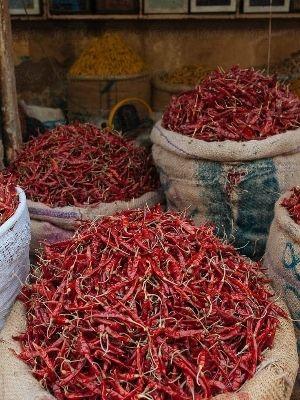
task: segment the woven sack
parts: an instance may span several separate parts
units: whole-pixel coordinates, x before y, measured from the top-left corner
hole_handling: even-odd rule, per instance
[[[216,224],[218,236],[226,237],[244,254],[253,258],[260,258],[264,252],[268,233],[274,214],[274,205],[279,196],[291,187],[295,185],[299,179],[300,163],[300,129],[283,133],[261,140],[253,140],[246,142],[225,141],[219,142],[208,142],[192,138],[164,129],[159,121],[154,127],[151,134],[151,139],[154,144],[152,149],[154,161],[160,174],[161,183],[166,195],[169,209],[187,210],[197,225],[208,221]]]
[[[19,199],[19,204],[15,212],[5,223],[0,226],[0,331],[4,325],[6,316],[8,315],[22,284],[25,280],[29,272],[29,253],[30,231],[30,222],[26,202],[25,194],[21,189],[17,188]]]
[[[266,253],[264,257],[264,264],[273,281],[275,288],[278,292],[285,300],[293,318],[296,335],[298,343],[298,351],[300,357],[300,225],[296,224],[289,214],[286,208],[281,205],[283,199],[290,196],[292,192],[287,192],[278,200],[275,206],[275,215],[271,227],[266,249]],[[295,389],[295,399],[300,399],[300,373],[299,371]]]
[[[150,207],[162,201],[162,193],[159,191],[153,191],[144,194],[140,197],[129,201],[117,201],[109,203],[100,203],[94,206],[78,207],[71,206],[61,207],[51,207],[39,202],[27,201],[31,221],[32,237],[30,248],[32,254],[40,247],[41,243],[52,243],[70,238],[74,233],[79,224],[79,220],[94,220],[100,217],[112,215],[120,211],[128,209]]]
[[[280,319],[280,324],[276,333],[273,349],[265,351],[264,359],[258,368],[255,376],[243,385],[239,392],[216,396],[211,400],[289,400],[291,394],[297,371],[298,365],[298,361],[295,337],[291,320]],[[15,355],[11,350],[12,349],[18,353],[20,350],[20,344],[11,338],[25,330],[26,322],[23,303],[17,302],[12,311],[4,329],[0,334],[0,400],[52,400],[55,398],[41,387],[37,380],[34,379],[29,369],[21,360],[17,359]],[[277,302],[281,307],[285,308],[284,304]]]
[[[76,119],[85,120],[85,118],[101,116],[102,115],[106,116],[116,104],[125,99],[138,97],[143,100],[149,105],[151,101],[151,86],[149,74],[146,72],[142,72],[134,75],[103,77],[83,76],[77,77],[69,76],[67,81],[68,85],[68,113],[69,119]]]

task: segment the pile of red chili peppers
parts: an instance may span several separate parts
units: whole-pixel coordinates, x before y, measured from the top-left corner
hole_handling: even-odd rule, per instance
[[[149,191],[155,190],[158,186],[158,178],[150,155],[141,147],[135,146],[133,142],[126,139],[114,131],[107,129],[101,131],[93,125],[76,123],[71,125],[62,125],[36,138],[30,140],[19,154],[17,160],[11,164],[8,170],[15,178],[18,185],[24,189],[28,198],[52,206],[65,206],[70,205],[79,206],[121,200],[126,201],[136,198]]]
[[[296,223],[300,225],[300,186],[292,188],[292,194],[287,198],[282,201],[282,205],[287,209],[291,217]]]
[[[250,68],[245,70],[235,66],[226,72],[220,70],[212,72],[199,86],[192,90],[173,97],[163,116],[163,128],[206,141],[222,141],[226,140],[239,141],[258,140],[290,130],[294,130],[300,126],[300,99],[289,91],[287,87],[278,83],[275,76],[266,76]]]
[[[239,255],[231,245],[225,244],[213,235],[213,228],[205,226],[197,227],[177,213],[170,212],[164,213],[158,206],[152,209],[126,211],[91,224],[85,223],[70,240],[46,246],[31,284],[23,288],[22,297],[27,309],[27,330],[17,338],[22,348],[20,358],[30,365],[34,374],[57,399],[128,400],[146,399],[151,400],[198,400],[222,393],[236,390],[247,380],[253,376],[265,350],[272,345],[279,317],[286,314],[271,301],[259,265]]]
[[[6,179],[0,176],[0,226],[10,218],[15,212],[18,206],[19,202],[18,196],[15,185],[12,181],[12,179]]]

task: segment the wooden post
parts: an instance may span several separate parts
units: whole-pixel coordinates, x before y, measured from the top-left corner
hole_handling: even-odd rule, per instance
[[[11,22],[10,18],[8,0],[0,0],[0,52],[1,74],[2,109],[4,124],[4,133],[3,137],[4,149],[4,156],[8,162],[14,160],[17,150],[22,146],[22,136],[18,110],[17,96],[16,91],[16,86],[13,57],[12,41]]]

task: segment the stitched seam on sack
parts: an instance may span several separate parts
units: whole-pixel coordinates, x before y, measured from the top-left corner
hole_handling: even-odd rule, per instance
[[[300,152],[300,146],[297,146],[297,147],[287,151],[272,155],[265,155],[256,157],[252,160],[267,158],[276,158],[274,157],[290,154],[292,155],[297,153]],[[191,154],[183,150],[171,142],[157,125],[155,127],[160,133],[167,142],[176,149],[187,155],[191,158],[199,158],[199,156],[195,156],[194,154]],[[277,144],[277,143],[281,141],[281,138],[276,139],[271,145]],[[236,161],[248,161],[248,157],[246,160],[241,159]],[[220,142],[215,142],[218,143],[222,143]],[[250,161],[253,159],[249,159]],[[282,133],[283,134],[287,132]],[[257,155],[257,153],[254,154]],[[209,142],[212,143],[214,142]]]
[[[191,157],[193,157],[193,155],[181,149],[181,148],[177,146],[168,139],[167,137],[157,125],[156,128],[167,142],[176,149],[187,155]]]
[[[53,218],[68,218],[72,219],[74,218],[78,218],[78,213],[70,211],[69,212],[63,211],[59,211],[45,210],[37,209],[29,207],[29,211],[31,215],[44,216],[45,216]]]
[[[32,217],[33,216],[44,216],[52,218],[63,218],[74,219],[81,218],[84,213],[85,215],[85,211],[93,210],[97,209],[97,208],[96,204],[95,207],[90,206],[78,208],[78,212],[70,211],[58,211],[50,209],[41,209],[29,206],[28,209]],[[146,193],[138,198],[137,198],[129,200],[126,204],[129,205],[132,201],[133,205],[135,201],[140,201],[142,197],[146,195],[148,193]],[[160,197],[160,195],[157,190],[150,199],[147,199],[147,201],[152,201],[156,200],[159,195]],[[101,204],[105,206],[110,204],[112,203],[103,203]],[[144,203],[143,200],[142,203]]]
[[[123,210],[129,210],[134,208],[147,206],[150,207],[161,202],[162,200],[163,191],[158,190],[152,196],[145,200],[142,200],[142,197],[146,196],[146,195],[151,192],[146,193],[138,198],[131,199],[123,205],[121,205],[121,208],[113,211],[109,210],[109,211],[108,215],[107,212],[102,210],[98,210],[96,215],[92,217],[97,219],[112,215],[111,214],[111,212],[116,213],[114,212],[119,212]],[[90,212],[90,208],[81,208],[79,212],[80,212],[80,219],[89,218]],[[102,203],[102,205],[111,205],[113,204],[111,203]],[[117,206],[116,202],[112,203]],[[83,211],[88,210],[87,213]]]

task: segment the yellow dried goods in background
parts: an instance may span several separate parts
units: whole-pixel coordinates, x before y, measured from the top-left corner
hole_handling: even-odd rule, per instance
[[[181,84],[194,86],[201,82],[206,76],[210,71],[205,67],[201,65],[186,65],[175,70],[167,73],[161,76],[162,81],[171,84]]]
[[[74,63],[69,72],[71,76],[78,77],[78,76],[101,77],[105,77],[125,76],[138,74],[145,70],[145,65],[141,58],[137,55],[117,33],[106,33],[100,37],[93,40],[91,46],[82,53],[78,60]]]
[[[96,118],[106,118],[111,109],[118,103],[124,99],[138,96],[142,100],[149,104],[151,100],[151,90],[149,73],[146,69],[143,61],[127,44],[125,40],[117,33],[107,33],[93,40],[90,47],[85,50],[71,68],[69,72],[68,81],[68,116],[70,120],[92,121]]]
[[[177,95],[182,92],[190,90],[202,82],[205,77],[209,74],[210,70],[206,67],[200,64],[186,65],[170,72],[159,72],[154,75],[152,82],[153,87],[152,94],[152,107],[154,111],[163,111],[169,103],[172,96]]]

